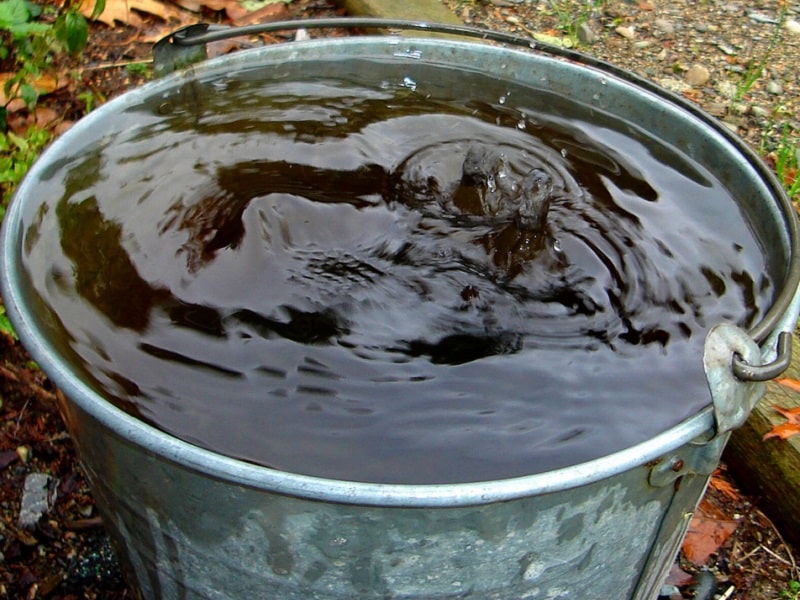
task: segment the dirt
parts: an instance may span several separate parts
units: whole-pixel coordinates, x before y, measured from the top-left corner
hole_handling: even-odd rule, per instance
[[[555,12],[552,3],[504,0],[478,1],[445,0],[447,4],[465,23],[528,35],[543,34],[564,42],[584,17],[595,39],[578,49],[650,78],[689,98],[733,128],[770,162],[786,126],[797,135],[800,79],[796,66],[800,36],[769,21],[798,20],[798,5],[769,2],[704,1],[632,2],[608,0],[586,14],[576,3],[567,14]],[[129,596],[79,464],[76,450],[58,413],[59,393],[14,339],[0,333],[0,598],[125,598]],[[708,570],[717,588],[716,598],[762,600],[780,599],[790,579],[800,579],[793,552],[754,499],[742,493],[723,467],[715,476],[670,579],[675,598],[705,597],[695,587]],[[149,59],[151,46],[159,33],[193,20],[225,21],[222,13],[207,10],[200,14],[184,14],[185,21],[170,24],[144,13],[139,27],[92,24],[89,45],[80,60],[67,65],[78,77],[41,99],[40,107],[52,110],[51,127],[64,127],[85,113],[87,99],[95,106],[147,80],[148,75],[125,65]],[[22,491],[27,477],[34,472],[52,476],[53,504],[37,522],[26,529],[18,523]],[[280,18],[326,17],[343,13],[329,1],[295,0],[280,11]],[[23,110],[15,112],[9,122],[19,129],[38,117]],[[757,74],[752,84],[743,90],[748,74]],[[266,39],[270,42],[291,38],[289,34]],[[340,33],[311,31],[312,36]]]

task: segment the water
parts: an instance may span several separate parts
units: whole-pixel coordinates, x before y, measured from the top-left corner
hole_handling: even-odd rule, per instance
[[[26,268],[43,301],[42,313],[57,342],[91,385],[130,413],[184,440],[231,456],[293,472],[360,481],[423,483],[489,480],[535,473],[585,461],[641,442],[694,414],[711,401],[700,360],[706,331],[723,320],[747,326],[757,322],[775,294],[758,245],[730,193],[704,168],[635,127],[561,98],[526,92],[506,82],[475,75],[465,91],[462,73],[392,73],[370,85],[355,71],[335,81],[306,66],[264,83],[256,71],[220,81],[193,83],[125,111],[73,156],[52,166],[41,183],[43,203],[31,217],[25,237]]]

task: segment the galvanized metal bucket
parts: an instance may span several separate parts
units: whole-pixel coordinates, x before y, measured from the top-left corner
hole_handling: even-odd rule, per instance
[[[263,48],[203,63],[123,95],[89,115],[53,145],[31,171],[6,215],[2,236],[2,292],[6,308],[25,346],[69,399],[63,409],[102,514],[127,569],[133,594],[142,598],[421,599],[626,598],[654,598],[676,554],[690,518],[721,455],[731,429],[741,424],[763,392],[763,382],[788,365],[788,338],[800,313],[798,228],[792,207],[776,180],[744,144],[723,127],[687,103],[634,76],[566,50],[547,48],[520,50],[461,41],[381,36],[307,41]],[[708,335],[703,358],[714,403],[693,417],[637,446],[571,467],[514,479],[447,485],[370,484],[309,477],[248,464],[191,445],[152,428],[107,402],[66,361],[36,311],[37,296],[22,265],[27,225],[36,206],[37,184],[54,164],[69,155],[75,141],[102,135],[104,124],[135,103],[176,93],[198,78],[214,78],[239,69],[326,58],[334,65],[365,56],[380,60],[405,62],[410,76],[423,63],[491,71],[502,65],[502,77],[581,99],[606,112],[631,115],[662,140],[680,146],[741,194],[741,206],[765,241],[765,265],[776,275],[779,293],[763,320],[748,333],[731,324],[719,324]],[[478,35],[518,45],[520,40],[479,31]],[[462,30],[415,24],[418,29]]]

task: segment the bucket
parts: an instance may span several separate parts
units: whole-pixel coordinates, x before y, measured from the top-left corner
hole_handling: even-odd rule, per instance
[[[6,309],[25,347],[64,393],[63,413],[76,442],[98,507],[120,555],[133,594],[140,598],[422,599],[655,598],[676,555],[690,519],[719,460],[731,430],[742,424],[764,391],[764,381],[779,374],[789,363],[790,334],[800,313],[798,231],[795,214],[779,183],[740,140],[692,105],[632,75],[570,51],[538,45],[524,50],[457,40],[372,36],[302,41],[250,50],[191,66],[125,94],[94,111],[53,144],[30,171],[7,212],[2,231],[2,292]],[[701,356],[712,403],[677,424],[638,443],[603,456],[536,474],[461,483],[429,484],[373,483],[299,474],[252,464],[177,438],[131,415],[98,392],[91,375],[70,359],[72,340],[53,338],[60,319],[81,318],[68,310],[56,316],[43,305],[41,274],[30,267],[29,250],[44,238],[36,225],[47,220],[46,200],[56,186],[72,184],[59,180],[59,169],[89,143],[114,144],[115,119],[145,107],[153,113],[198,103],[196,82],[215,82],[251,72],[267,78],[285,78],[284,67],[323,61],[332,72],[359,70],[364,62],[400,66],[406,85],[421,86],[430,67],[486,73],[537,90],[583,100],[588,110],[632,119],[665,143],[680,148],[736,193],[741,209],[763,248],[763,263],[776,285],[772,305],[748,332],[728,322],[711,323]],[[471,29],[469,34],[527,47],[530,42]],[[464,33],[463,29],[416,24],[414,28]],[[285,23],[271,25],[275,30],[299,25]],[[465,93],[482,93],[466,84]]]

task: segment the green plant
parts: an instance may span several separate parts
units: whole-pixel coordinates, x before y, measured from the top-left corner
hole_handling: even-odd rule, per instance
[[[5,307],[0,303],[0,333],[8,336],[14,339],[18,339],[17,335],[6,314]]]
[[[38,127],[30,127],[24,136],[17,135],[10,131],[0,133],[0,187],[2,187],[2,197],[0,201],[0,222],[4,215],[6,207],[17,185],[27,172],[30,166],[51,138],[51,133]]]
[[[790,199],[796,202],[800,202],[800,178],[798,171],[800,168],[800,138],[796,135],[792,135],[789,125],[785,123],[783,126],[782,133],[775,154],[775,172],[784,186]]]
[[[86,44],[88,33],[88,23],[78,9],[80,3],[76,0],[69,0],[52,22],[42,22],[38,19],[43,13],[42,7],[27,0],[0,0],[0,60],[13,59],[17,72],[3,84],[7,103],[16,98],[21,98],[29,108],[36,104],[39,92],[36,87],[36,81],[51,68],[55,51],[65,51],[71,54],[78,54]],[[96,0],[93,16],[99,15],[105,7],[105,0]]]
[[[783,600],[800,600],[800,581],[793,580],[789,582],[787,590],[781,591],[779,598]]]
[[[558,23],[557,28],[574,44],[578,42],[578,37],[577,33],[580,26],[585,22],[589,20],[593,12],[602,6],[605,0],[549,0],[549,4]]]
[[[760,61],[753,61],[736,87],[734,94],[732,99],[733,103],[739,102],[749,91],[755,83],[761,76],[775,49],[782,40],[782,33],[787,14],[787,6],[785,2],[780,2],[780,13],[771,38],[765,52]]]
[[[148,76],[151,72],[152,66],[152,62],[133,62],[135,63],[130,63],[125,67],[127,71],[133,74],[141,76]]]

